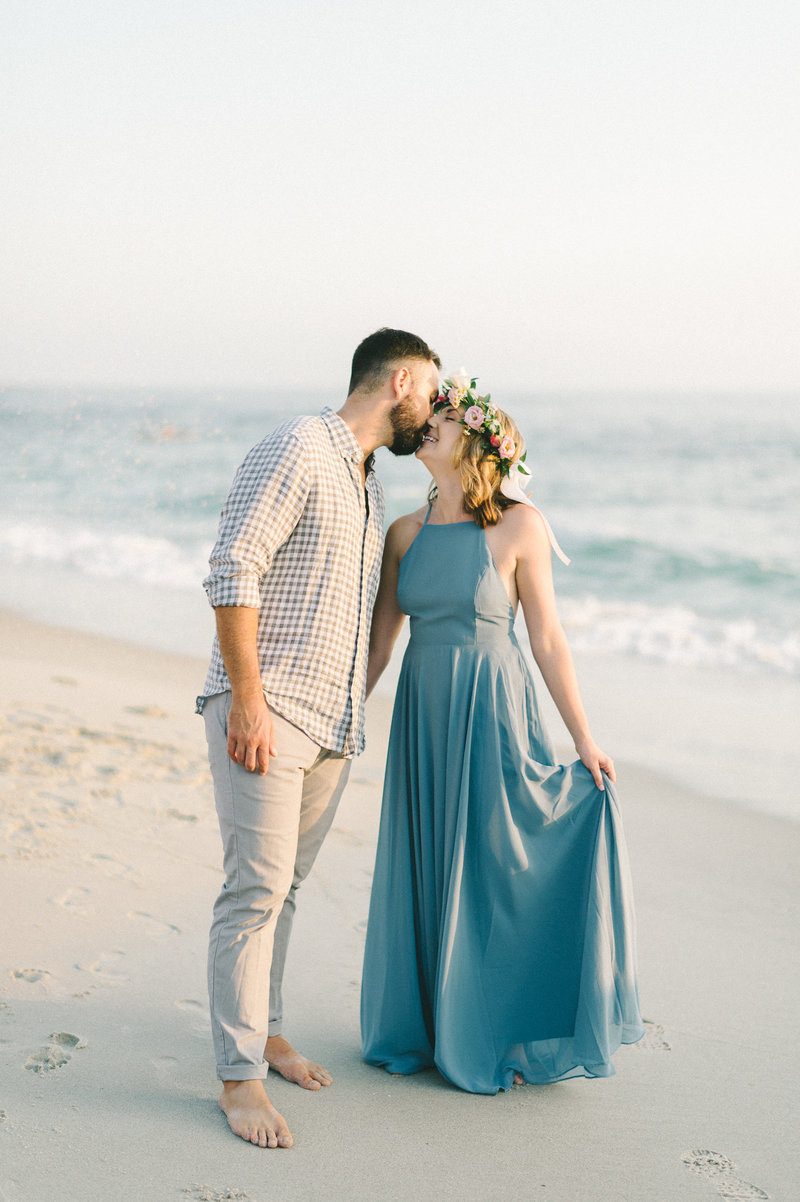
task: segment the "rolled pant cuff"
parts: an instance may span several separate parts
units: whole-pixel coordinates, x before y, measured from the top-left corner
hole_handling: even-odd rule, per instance
[[[224,1082],[230,1081],[263,1080],[267,1078],[269,1065],[264,1061],[260,1064],[248,1064],[232,1066],[217,1066],[217,1078]]]
[[[268,1026],[268,1037],[276,1036],[282,1034],[282,1019],[276,1019],[274,1020],[270,1020]]]

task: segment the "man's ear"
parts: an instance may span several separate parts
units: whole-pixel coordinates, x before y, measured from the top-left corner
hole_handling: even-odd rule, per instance
[[[390,378],[390,382],[392,390],[396,398],[400,399],[404,392],[407,388],[411,380],[411,374],[408,368],[404,366],[397,369]]]

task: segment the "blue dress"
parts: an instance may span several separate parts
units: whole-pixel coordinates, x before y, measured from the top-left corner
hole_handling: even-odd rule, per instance
[[[471,522],[423,526],[400,564],[398,602],[410,618],[410,639],[400,673],[388,751],[381,820],[365,950],[361,1007],[364,1060],[403,1075],[434,1064],[446,1079],[466,1091],[493,1094],[512,1085],[515,1072],[531,1083],[613,1075],[612,1056],[621,1043],[636,1042],[643,1034],[637,993],[631,884],[617,801],[610,781],[602,792],[581,762],[559,767],[539,716],[531,670],[515,638],[513,609],[481,528]]]

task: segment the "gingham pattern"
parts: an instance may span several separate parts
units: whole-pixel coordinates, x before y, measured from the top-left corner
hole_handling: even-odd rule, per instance
[[[385,507],[383,489],[374,471],[367,472],[366,501],[358,466],[364,456],[351,430],[337,414],[326,408],[319,417],[300,417],[286,422],[250,451],[239,468],[221,515],[219,536],[210,558],[210,573],[203,583],[211,605],[259,608],[258,648],[264,688],[269,704],[321,746],[352,756],[364,747],[364,698],[370,622],[379,578]],[[231,688],[216,636],[203,696],[208,697]]]

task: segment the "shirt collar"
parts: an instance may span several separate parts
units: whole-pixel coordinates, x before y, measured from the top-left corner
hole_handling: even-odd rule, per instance
[[[355,463],[360,463],[364,458],[363,452],[353,432],[344,420],[335,412],[331,408],[326,406],[321,413],[321,417],[327,428],[333,444],[343,457]],[[365,464],[366,472],[370,471],[374,462],[374,456],[370,454]]]

